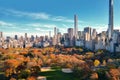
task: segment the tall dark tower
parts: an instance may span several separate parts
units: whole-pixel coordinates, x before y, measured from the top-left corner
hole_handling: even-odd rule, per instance
[[[76,39],[78,35],[78,19],[77,15],[74,15],[74,35]]]
[[[114,18],[113,13],[113,0],[109,0],[109,19],[108,32],[108,38],[111,39],[112,38],[113,28],[114,24],[113,26],[114,23],[114,19],[113,21]]]

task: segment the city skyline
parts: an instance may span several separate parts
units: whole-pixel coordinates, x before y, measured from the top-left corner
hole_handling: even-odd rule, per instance
[[[120,5],[120,0],[62,0],[11,0],[13,1],[5,0],[0,0],[0,74],[0,80],[57,80],[98,80],[120,80],[120,17],[119,19],[120,13],[119,9]]]
[[[0,15],[1,13],[0,20],[0,31],[4,33],[5,37],[6,35],[10,36],[19,35],[23,35],[27,32],[29,36],[33,34],[34,35],[49,35],[49,31],[51,31],[51,33],[53,36],[54,28],[55,27],[59,28],[60,32],[65,33],[67,30],[67,28],[74,28],[74,15],[76,14],[78,17],[78,30],[82,30],[86,27],[91,27],[97,29],[97,32],[106,31],[108,28],[108,19],[109,15],[108,10],[109,10],[108,6],[109,0],[104,1],[102,0],[98,1],[92,0],[93,1],[83,0],[77,0],[75,3],[73,0],[69,1],[47,1],[48,0],[42,1],[44,0],[38,1],[30,1],[28,5],[27,3],[28,1],[20,1],[14,0],[12,1],[13,2],[5,0],[8,2],[2,1],[0,1]],[[119,0],[114,0],[114,17],[115,15],[114,22],[114,28],[116,29],[120,29],[119,26],[120,26],[119,21],[120,21],[118,17],[120,12],[119,13],[118,9],[120,2]],[[91,2],[91,4],[88,3]],[[70,4],[73,3],[73,5]],[[29,6],[32,5],[34,6]],[[60,6],[63,5],[65,6]],[[117,14],[116,12],[117,10]],[[92,3],[93,2],[95,3]]]

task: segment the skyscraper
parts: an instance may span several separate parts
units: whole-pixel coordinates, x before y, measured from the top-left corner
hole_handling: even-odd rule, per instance
[[[77,15],[74,15],[74,35],[76,39],[78,35],[78,19]]]
[[[27,39],[27,33],[25,33],[25,39]]]
[[[73,28],[68,28],[68,33],[70,41],[71,40],[73,39]]]
[[[113,23],[114,25],[113,21],[114,23],[113,18],[114,18],[113,15],[113,0],[109,0],[109,19],[108,32],[108,38],[111,39],[113,31],[113,25],[114,27]]]
[[[49,31],[49,38],[51,38],[51,31]]]
[[[83,39],[84,37],[84,31],[78,31],[78,37],[79,39]]]
[[[54,36],[58,35],[57,34],[57,29],[58,28],[54,27]]]
[[[91,40],[92,31],[91,27],[85,27],[84,30],[84,38],[87,32],[87,35],[88,33]]]
[[[18,35],[15,35],[15,39],[17,40],[18,39]]]
[[[96,29],[93,29],[92,33],[92,37],[91,35],[92,39],[95,39],[97,35],[97,33]]]
[[[53,45],[56,45],[57,43],[57,29],[58,28],[54,27],[54,36],[53,41]]]
[[[73,34],[73,28],[68,28],[68,32],[69,42],[69,46],[73,46],[73,36],[74,32]]]
[[[85,27],[84,29],[84,33],[89,33],[91,35],[92,34],[92,30],[91,27]]]

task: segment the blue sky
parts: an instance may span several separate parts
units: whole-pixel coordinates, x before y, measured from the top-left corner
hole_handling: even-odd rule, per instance
[[[78,15],[79,23],[79,30],[83,30],[83,28],[89,26],[93,28],[96,28],[100,33],[102,30],[106,30],[108,26],[108,1],[110,0],[0,0],[0,31],[1,31],[6,35],[12,36],[16,34],[19,35],[23,35],[26,31],[30,36],[31,34],[36,35],[47,35],[49,31],[52,31],[53,34],[54,28],[55,27],[59,28],[59,31],[63,33],[66,32],[67,32],[67,28],[71,27],[72,28],[74,27],[73,24],[74,13]],[[120,0],[114,0],[114,22],[115,28],[120,29]]]

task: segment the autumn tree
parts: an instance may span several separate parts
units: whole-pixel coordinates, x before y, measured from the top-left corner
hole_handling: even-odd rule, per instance
[[[100,65],[100,61],[99,60],[95,60],[94,63],[95,68],[96,67]]]

